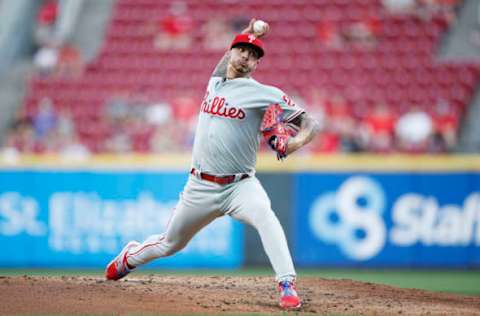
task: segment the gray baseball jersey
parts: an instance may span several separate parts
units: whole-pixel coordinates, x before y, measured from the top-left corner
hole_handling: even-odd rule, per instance
[[[212,77],[209,82],[205,96],[201,106],[193,150],[193,157],[192,166],[199,171],[215,175],[228,175],[246,173],[251,175],[255,174],[256,156],[261,136],[259,130],[265,109],[272,104],[278,103],[284,111],[286,121],[291,121],[304,112],[300,107],[296,106],[286,94],[278,88],[262,84],[251,78],[238,78],[230,80],[220,77]]]
[[[277,281],[291,281],[295,279],[296,274],[284,232],[271,206],[270,199],[254,174],[255,170],[256,155],[261,135],[259,130],[265,109],[271,104],[278,103],[284,109],[287,121],[291,121],[304,111],[293,104],[289,98],[279,89],[261,84],[254,80],[242,78],[229,80],[214,76],[209,82],[207,92],[201,107],[193,153],[193,167],[199,171],[219,176],[246,173],[252,176],[226,185],[222,185],[201,179],[195,174],[191,174],[164,234],[151,235],[143,243],[126,250],[125,259],[128,264],[135,267],[142,265],[154,259],[172,255],[187,245],[190,239],[203,227],[218,217],[226,215],[253,226],[259,233],[264,249],[275,271]]]

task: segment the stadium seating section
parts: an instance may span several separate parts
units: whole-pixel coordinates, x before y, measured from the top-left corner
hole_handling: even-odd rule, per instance
[[[313,90],[320,89],[332,95],[341,95],[349,105],[353,117],[360,118],[367,114],[377,102],[383,102],[397,113],[406,112],[412,105],[428,110],[441,98],[454,105],[455,114],[461,117],[472,98],[480,69],[474,62],[439,60],[436,56],[442,36],[448,28],[450,21],[439,15],[426,20],[410,14],[395,15],[390,13],[377,0],[302,0],[194,1],[188,4],[188,11],[193,20],[193,44],[190,49],[179,51],[160,51],[154,48],[152,33],[145,31],[149,22],[159,20],[168,13],[170,0],[120,0],[115,6],[102,47],[96,58],[87,65],[83,74],[78,78],[44,77],[32,74],[25,102],[29,114],[34,115],[40,100],[46,96],[52,99],[56,107],[69,107],[74,115],[79,136],[93,152],[103,151],[105,139],[113,134],[112,127],[105,123],[104,108],[107,100],[121,91],[148,94],[152,101],[167,100],[186,94],[193,96],[197,104],[200,104],[209,75],[224,53],[218,50],[213,52],[200,44],[205,40],[201,25],[212,19],[254,15],[269,22],[272,31],[266,39],[266,57],[261,62],[254,77],[259,81],[277,86],[292,95],[302,97],[306,103],[310,102]],[[330,46],[324,28],[333,25],[337,27],[362,22],[373,24],[374,45],[350,44],[344,48]],[[152,133],[147,130],[135,148],[139,151],[148,151],[148,139]]]

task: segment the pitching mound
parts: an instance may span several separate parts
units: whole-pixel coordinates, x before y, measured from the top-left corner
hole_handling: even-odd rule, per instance
[[[117,282],[105,281],[99,277],[0,277],[0,315],[25,314],[31,315],[44,314],[184,314],[264,313],[269,314],[281,312],[277,305],[277,293],[270,277],[208,277],[174,276],[168,277],[151,275],[151,276],[133,276]],[[334,280],[318,278],[302,278],[298,283],[299,293],[305,302],[299,313],[308,313],[346,315],[480,315],[480,297],[474,297],[397,288],[382,285],[345,280]]]

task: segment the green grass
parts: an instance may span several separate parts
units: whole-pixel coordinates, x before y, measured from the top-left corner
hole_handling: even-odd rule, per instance
[[[388,269],[381,270],[365,269],[299,269],[298,274],[299,278],[308,276],[335,279],[347,279],[384,284],[405,288],[413,288],[444,292],[449,292],[470,295],[480,295],[480,270],[428,270],[424,269],[420,270]],[[253,269],[229,270],[177,270],[173,271],[157,269],[145,269],[135,272],[139,274],[180,275],[203,275],[238,276],[271,276],[273,280],[273,273],[271,269],[261,268]],[[99,276],[103,275],[103,271],[97,269],[93,270],[85,269],[80,270],[72,269],[0,269],[0,275],[39,275],[43,276],[48,275],[94,275]]]
[[[338,279],[351,279],[361,281],[385,284],[403,288],[412,288],[423,289],[432,291],[447,292],[470,295],[480,295],[480,270],[380,270],[352,270],[329,269],[323,270],[301,271],[303,275],[307,275]]]

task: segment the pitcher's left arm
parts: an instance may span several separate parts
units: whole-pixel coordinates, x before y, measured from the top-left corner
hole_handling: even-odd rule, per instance
[[[312,117],[308,113],[304,112],[297,118],[290,122],[300,127],[300,129],[296,135],[296,136],[289,138],[286,153],[288,155],[294,152],[310,142],[320,131],[320,126],[318,122]]]
[[[284,115],[285,112],[279,104],[271,104],[265,111],[261,122],[260,131],[268,145],[277,153],[277,158],[281,160],[311,141],[320,129],[318,122],[304,111],[294,118],[290,120],[285,120]]]

